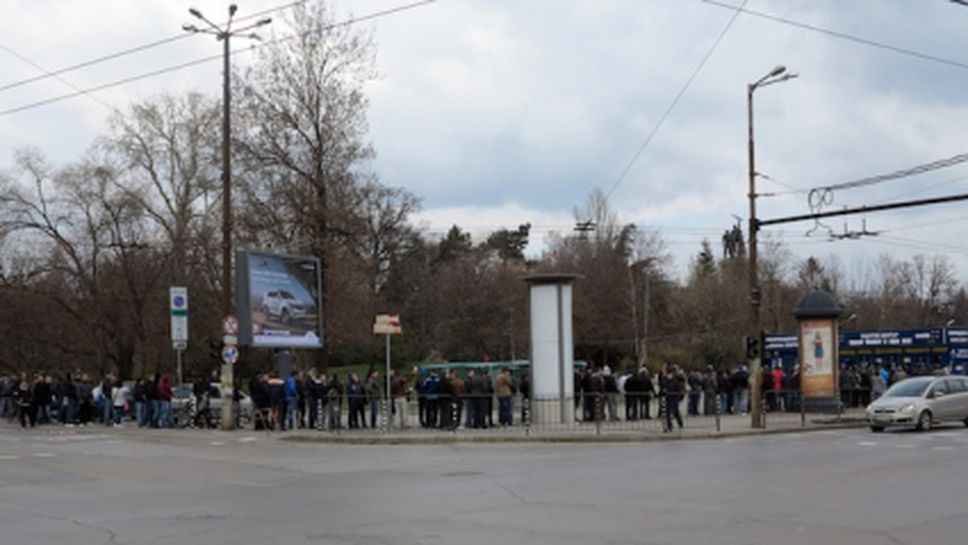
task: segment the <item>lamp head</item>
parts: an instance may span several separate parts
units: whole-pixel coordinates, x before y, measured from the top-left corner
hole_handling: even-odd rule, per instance
[[[194,25],[188,24],[183,24],[182,27],[183,30],[189,32],[196,32],[199,30]]]
[[[267,17],[256,22],[254,26],[255,27],[263,26],[271,23],[272,19],[269,17]]]
[[[778,65],[770,72],[768,77],[776,77],[785,72],[786,71],[786,67],[782,65]]]
[[[189,13],[193,16],[200,19],[203,17],[201,13],[198,9],[194,8],[189,8]]]
[[[229,17],[233,17],[237,11],[238,7],[237,5],[233,3],[234,4],[230,4],[228,9]]]

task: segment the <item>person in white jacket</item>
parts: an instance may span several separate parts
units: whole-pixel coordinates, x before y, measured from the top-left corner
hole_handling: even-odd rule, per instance
[[[128,388],[124,385],[122,381],[118,380],[111,389],[111,402],[113,406],[114,426],[119,428],[123,426],[123,422],[126,411]]]

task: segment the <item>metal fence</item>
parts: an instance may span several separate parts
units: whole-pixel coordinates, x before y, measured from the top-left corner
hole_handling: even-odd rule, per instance
[[[751,429],[750,405],[753,401],[743,393],[733,395],[713,392],[676,396],[660,394],[647,395],[593,393],[563,399],[556,397],[523,397],[520,393],[504,399],[489,395],[397,397],[389,408],[384,399],[370,400],[365,398],[319,401],[302,405],[293,418],[294,428],[306,431],[337,433],[422,433],[481,434],[494,433],[517,434],[604,434],[621,432],[675,433],[685,430],[699,430],[710,433]],[[761,399],[763,427],[804,427],[817,418],[838,419],[843,413],[804,413],[798,391],[768,391]],[[286,418],[281,407],[277,410],[267,409],[257,410],[253,419],[256,429],[280,430],[279,421]]]

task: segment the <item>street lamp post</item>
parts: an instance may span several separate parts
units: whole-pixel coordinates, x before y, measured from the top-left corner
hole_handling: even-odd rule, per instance
[[[231,91],[230,80],[230,37],[259,38],[252,30],[270,23],[272,18],[265,18],[238,29],[232,29],[233,18],[237,10],[237,4],[230,4],[228,10],[229,17],[224,27],[220,27],[204,16],[198,9],[190,8],[188,13],[207,24],[207,28],[200,28],[190,24],[183,25],[183,30],[193,33],[213,34],[223,44],[223,70],[222,169],[222,282],[221,305],[222,316],[226,317],[232,314],[232,226],[231,181],[230,118]],[[221,367],[220,379],[223,391],[234,392],[233,366],[223,361]],[[232,401],[222,404],[221,425],[222,429],[229,430],[234,429],[234,409]]]
[[[761,339],[760,308],[760,300],[761,294],[759,286],[757,256],[757,236],[759,225],[756,216],[756,182],[753,107],[753,97],[756,89],[795,78],[797,74],[787,72],[785,66],[778,66],[755,82],[747,85],[748,125],[748,157],[749,245],[749,268],[748,272],[750,303],[750,334],[755,339]],[[751,389],[750,410],[752,427],[759,428],[763,426],[762,415],[762,407],[760,401],[762,386],[761,358],[759,354],[754,354],[750,361]]]

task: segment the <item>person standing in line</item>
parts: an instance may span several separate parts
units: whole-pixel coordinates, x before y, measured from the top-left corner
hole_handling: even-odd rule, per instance
[[[750,383],[750,377],[746,365],[742,364],[737,367],[733,377],[734,399],[734,408],[737,413],[746,415],[749,408],[748,402],[749,400],[748,395]]]
[[[297,381],[298,375],[297,371],[292,371],[286,379],[284,385],[285,413],[285,425],[280,429],[295,429],[298,416],[298,403],[299,397]]]
[[[334,373],[328,386],[327,394],[328,400],[327,404],[329,420],[329,428],[332,430],[342,428],[341,412],[342,400],[344,390],[338,375]]]
[[[672,423],[674,419],[678,425],[680,430],[683,428],[683,422],[680,411],[680,404],[685,393],[686,380],[679,367],[674,365],[669,367],[664,382],[666,399],[665,408],[665,431],[670,433],[673,429]]]
[[[393,410],[391,412],[391,426],[396,421],[401,430],[409,427],[408,420],[408,400],[410,392],[408,390],[409,378],[397,376],[394,370],[390,370],[391,384],[391,397]]]
[[[603,371],[603,384],[608,413],[608,420],[615,421],[619,420],[618,415],[618,403],[619,393],[617,381],[610,368],[606,365]]]
[[[320,393],[319,380],[316,368],[311,368],[308,372],[304,381],[303,389],[305,393],[307,406],[308,418],[308,427],[311,429],[316,429],[318,420],[320,417],[319,410],[320,400]]]
[[[354,372],[349,377],[346,387],[346,394],[349,408],[348,425],[349,429],[354,429],[362,427],[366,429],[364,404],[365,402],[365,391],[357,376]]]
[[[688,412],[689,416],[699,416],[699,408],[703,387],[701,373],[697,370],[691,370],[688,376]]]
[[[513,417],[512,397],[514,388],[509,369],[507,367],[503,367],[495,379],[495,392],[498,399],[499,409],[499,424],[503,427],[511,426]]]
[[[33,387],[24,376],[20,381],[13,394],[19,414],[19,420],[21,427],[25,429],[29,426],[32,429],[35,425],[35,415],[31,409],[34,403],[33,396]]]
[[[49,424],[51,420],[52,386],[52,381],[50,376],[45,374],[40,374],[36,386],[35,384],[34,398],[37,408],[37,424]]]
[[[655,386],[648,368],[644,366],[638,372],[638,387],[640,407],[639,408],[639,415],[642,419],[651,420],[651,406],[655,391]]]
[[[781,363],[777,363],[772,371],[772,378],[774,395],[776,408],[774,410],[785,412],[788,410],[785,400],[784,389],[784,382],[785,374]]]
[[[79,405],[78,398],[78,391],[71,373],[66,373],[63,388],[63,393],[65,400],[65,412],[64,423],[65,427],[72,427],[76,425],[78,417],[78,409]]]
[[[297,371],[296,377],[297,402],[296,423],[298,428],[306,428],[307,412],[307,395],[306,382],[302,371]]]
[[[128,389],[121,380],[116,380],[111,389],[110,397],[110,401],[113,407],[114,427],[118,428],[123,427],[123,423],[126,413],[126,408]]]
[[[156,427],[161,428],[171,428],[172,424],[171,403],[173,395],[170,376],[166,373],[160,376],[158,383],[158,403],[159,411],[157,417]]]
[[[365,394],[369,404],[370,412],[370,428],[376,429],[380,411],[380,402],[383,397],[383,391],[386,387],[381,385],[378,371],[372,370],[368,377],[365,389]],[[386,424],[389,426],[389,422]]]
[[[147,394],[149,410],[149,414],[147,419],[150,427],[157,428],[161,409],[161,405],[159,395],[160,374],[156,372],[152,379],[149,380],[147,386]]]
[[[485,426],[488,428],[493,428],[493,407],[495,390],[493,381],[489,369],[485,368],[482,375],[482,383],[484,398],[484,406]]]
[[[712,365],[707,365],[706,370],[702,377],[703,397],[703,414],[706,416],[711,416],[716,414],[716,405],[718,396],[717,391],[717,375]]]
[[[468,371],[466,384],[467,390],[466,417],[465,427],[469,428],[478,428],[483,427],[483,382],[477,375],[476,370],[472,369]]]
[[[111,397],[112,389],[115,382],[115,378],[112,374],[108,373],[96,388],[99,392],[95,397],[96,406],[100,409],[101,425],[108,426],[113,425],[114,420],[112,415],[113,407],[113,403]]]
[[[450,401],[448,405],[448,411],[454,413],[447,417],[452,419],[452,423],[454,428],[458,427],[462,417],[463,400],[466,396],[467,390],[467,385],[456,370],[450,370],[449,374],[450,378],[448,382],[447,390],[450,394]]]
[[[439,393],[440,381],[436,370],[431,370],[430,375],[426,380],[424,385],[425,389],[427,418],[427,426],[430,428],[437,428],[439,425]]]

